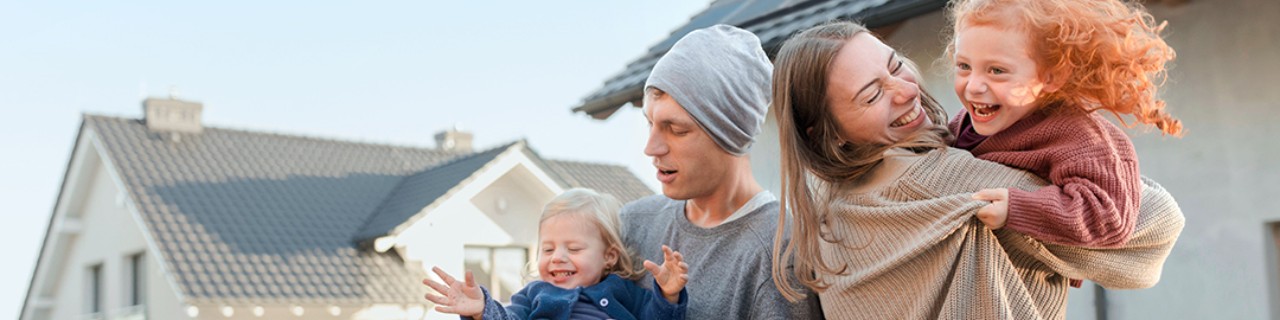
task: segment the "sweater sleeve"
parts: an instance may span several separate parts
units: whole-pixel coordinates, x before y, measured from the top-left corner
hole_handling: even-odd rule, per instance
[[[1140,177],[1141,203],[1136,226],[1130,241],[1122,247],[1103,249],[1092,249],[1052,244],[1042,244],[1017,233],[1003,230],[997,233],[1008,249],[1029,253],[1058,273],[1071,278],[1091,280],[1107,288],[1116,289],[1139,289],[1154,286],[1161,277],[1163,264],[1171,251],[1185,224],[1185,219],[1179,207],[1170,194],[1157,183]]]
[[[1100,143],[1083,148],[1059,152],[1048,175],[1051,185],[1032,191],[1010,188],[1007,227],[1046,242],[1064,245],[1100,248],[1112,248],[1122,246],[1129,240],[1134,228],[1138,209],[1139,181],[1138,165],[1131,148],[1127,151],[1112,144]]]
[[[527,318],[531,311],[531,303],[529,287],[526,287],[512,296],[510,305],[505,307],[491,297],[490,292],[482,286],[481,288],[484,294],[485,304],[482,319],[487,320],[518,320]],[[461,317],[465,320],[472,318],[466,317]]]
[[[652,289],[645,289],[629,281],[625,281],[628,287],[634,297],[638,297],[642,306],[639,313],[637,315],[637,319],[666,319],[681,320],[685,319],[685,313],[688,303],[688,297],[687,288],[680,291],[677,303],[672,304],[663,296],[661,287],[656,281],[652,282]]]

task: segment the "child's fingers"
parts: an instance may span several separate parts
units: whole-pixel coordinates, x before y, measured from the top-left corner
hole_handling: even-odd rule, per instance
[[[443,282],[449,284],[453,284],[457,282],[458,281],[438,267],[433,267],[433,272],[435,273],[441,278]]]
[[[973,194],[972,198],[976,200],[987,201],[991,201],[1004,200],[999,189],[983,189]]]
[[[427,300],[437,305],[449,305],[448,299],[443,296],[438,295],[429,293],[424,296]]]
[[[655,263],[649,260],[645,260],[643,263],[643,267],[647,270],[652,274],[656,276],[659,272],[659,266]]]
[[[473,288],[477,286],[474,277],[473,273],[470,271],[466,271],[464,277],[466,282],[465,283],[465,287],[468,288]]]
[[[429,279],[424,279],[424,284],[425,284],[437,292],[443,294],[447,294],[449,291],[449,286],[434,281]]]
[[[674,261],[678,261],[682,263],[683,265],[683,259],[684,261],[683,255],[679,252],[673,252],[673,257]]]

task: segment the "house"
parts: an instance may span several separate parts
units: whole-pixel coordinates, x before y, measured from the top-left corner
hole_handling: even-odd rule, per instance
[[[541,206],[553,196],[570,187],[587,187],[615,195],[625,202],[653,192],[622,166],[543,159],[522,140],[482,151],[471,151],[471,133],[450,130],[436,135],[438,148],[407,147],[208,127],[201,123],[202,104],[170,99],[146,99],[143,120],[85,114],[19,319],[400,319],[449,318],[434,311],[423,296],[428,290],[421,282],[432,265],[457,275],[468,269],[502,298],[523,286],[534,249]]]
[[[1274,194],[1280,193],[1280,171],[1273,167],[1280,152],[1276,122],[1280,124],[1280,91],[1269,87],[1280,82],[1280,23],[1280,2],[1265,0],[1147,0],[1142,2],[1157,20],[1169,21],[1164,36],[1177,53],[1162,93],[1173,115],[1183,120],[1187,136],[1177,139],[1138,129],[1130,131],[1141,160],[1141,173],[1158,181],[1174,195],[1186,215],[1187,224],[1164,269],[1161,282],[1153,288],[1141,290],[1106,290],[1089,283],[1070,292],[1068,319],[1247,319],[1280,318],[1280,212],[1272,206]],[[756,33],[771,57],[786,38],[806,28],[834,19],[859,20],[923,68],[924,85],[953,115],[961,109],[951,82],[951,65],[940,61],[949,27],[943,10],[946,0],[717,0],[631,63],[572,109],[603,120],[628,103],[638,108],[644,81],[656,60],[689,31],[719,23],[733,24]],[[768,190],[779,191],[776,125],[772,115],[751,154],[754,174]]]

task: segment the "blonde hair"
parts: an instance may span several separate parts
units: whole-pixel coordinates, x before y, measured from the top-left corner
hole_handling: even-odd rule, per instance
[[[1061,86],[1057,91],[1043,93],[1037,102],[1049,112],[1085,113],[1100,110],[1110,111],[1124,126],[1133,127],[1123,115],[1130,115],[1140,124],[1152,125],[1165,134],[1181,137],[1182,123],[1165,111],[1165,102],[1158,97],[1158,88],[1166,78],[1166,63],[1175,58],[1175,52],[1159,35],[1167,23],[1159,23],[1136,1],[1101,0],[961,0],[950,4],[949,17],[953,25],[953,34],[968,26],[991,26],[1024,32],[1031,45],[1030,51],[1038,66],[1038,75],[1047,75],[1060,82]],[[945,59],[954,59],[954,40],[948,42]]]
[[[551,200],[545,205],[538,225],[553,217],[564,215],[570,215],[590,221],[599,231],[607,252],[612,251],[617,254],[618,260],[614,265],[606,266],[605,272],[614,274],[627,279],[635,279],[639,277],[641,268],[634,266],[632,258],[621,239],[619,213],[621,206],[620,202],[610,195],[583,188],[573,188],[562,193]]]
[[[817,292],[825,290],[828,286],[817,278],[818,274],[844,274],[847,265],[833,266],[822,259],[818,241],[835,242],[839,240],[826,237],[819,232],[828,214],[826,207],[819,204],[814,189],[809,183],[808,174],[827,182],[846,183],[855,181],[867,174],[884,159],[884,152],[894,148],[904,148],[917,152],[946,148],[950,135],[944,126],[946,117],[941,105],[921,89],[921,103],[933,124],[893,144],[882,144],[854,141],[842,144],[837,143],[839,126],[830,108],[827,95],[829,75],[832,63],[842,47],[856,35],[869,31],[862,25],[845,21],[835,21],[810,28],[785,42],[776,57],[773,77],[772,106],[777,118],[781,156],[781,211],[773,251],[773,278],[778,289],[790,300],[795,301],[803,297],[791,284],[785,273],[785,263],[794,258],[794,272],[799,283]],[[781,248],[789,211],[796,220],[791,226],[791,241]],[[904,59],[907,72],[919,73],[914,64]]]

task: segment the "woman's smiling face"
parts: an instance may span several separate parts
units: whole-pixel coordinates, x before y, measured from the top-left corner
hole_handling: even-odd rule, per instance
[[[870,34],[865,32],[856,35],[845,43],[831,63],[827,93],[829,111],[838,123],[840,139],[844,142],[889,145],[899,141],[931,123],[921,103],[920,93],[915,74],[906,66],[906,62],[891,48]]]

